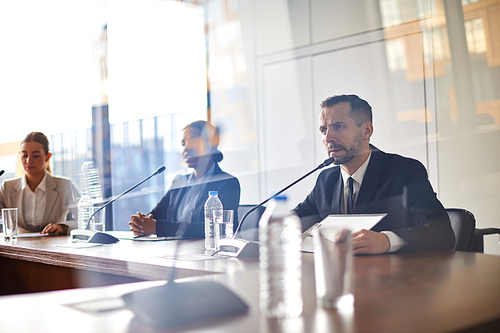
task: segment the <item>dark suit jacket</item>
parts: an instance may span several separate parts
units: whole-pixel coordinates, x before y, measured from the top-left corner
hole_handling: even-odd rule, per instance
[[[203,195],[198,196],[196,203],[195,203],[191,221],[177,221],[177,213],[180,208],[180,203],[183,196],[187,193],[189,186],[187,182],[189,175],[179,175],[175,177],[171,187],[151,212],[157,221],[156,228],[157,235],[162,237],[167,236],[174,236],[182,223],[186,223],[185,237],[204,238],[204,206],[205,202],[208,198],[208,191],[218,191],[218,196],[222,203],[225,210],[234,210],[234,219],[235,229],[238,221],[237,210],[239,205],[240,193],[240,185],[238,179],[233,176],[222,171],[216,162],[214,173],[212,177],[205,187]]]
[[[454,247],[455,239],[448,215],[436,196],[429,181],[426,169],[419,161],[394,154],[385,153],[372,146],[372,154],[356,201],[355,210],[356,214],[387,213],[388,215],[373,228],[374,231],[391,231],[405,240],[407,244],[400,252],[412,252],[436,250],[450,250]],[[343,189],[343,183],[339,165],[320,172],[314,188],[304,201],[295,208],[296,213],[303,219],[304,229],[332,214],[340,214],[340,202]]]

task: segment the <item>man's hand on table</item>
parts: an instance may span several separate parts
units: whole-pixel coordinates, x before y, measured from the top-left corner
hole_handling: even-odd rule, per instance
[[[136,236],[141,236],[148,235],[156,233],[156,220],[150,215],[143,214],[138,212],[136,215],[131,215],[131,220],[129,223],[130,229],[134,234]]]
[[[390,242],[388,237],[383,233],[381,233],[364,229],[360,230],[352,233],[352,242],[353,254],[379,254],[388,252],[390,248]]]

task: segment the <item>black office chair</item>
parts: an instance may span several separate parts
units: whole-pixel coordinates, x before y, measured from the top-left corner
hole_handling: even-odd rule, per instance
[[[453,251],[458,251],[475,252],[471,250],[471,246],[474,235],[476,223],[474,216],[472,213],[464,209],[448,208],[446,210],[449,216],[451,223],[452,228],[454,232],[456,241],[454,246]]]
[[[484,253],[484,236],[492,234],[500,234],[500,228],[490,228],[476,229],[476,221],[474,215],[469,211],[464,209],[448,208],[446,210],[450,218],[452,228],[455,234],[456,241],[455,244],[454,251],[462,251]]]
[[[478,252],[483,253],[484,251],[484,237],[485,235],[498,234],[500,235],[500,229],[498,228],[484,228],[482,229],[475,229],[475,231],[473,239],[471,245],[471,252]]]
[[[259,221],[266,208],[265,206],[260,206],[248,215],[243,222],[237,235],[238,238],[242,238],[247,240],[251,240],[258,241],[258,227]],[[241,223],[241,220],[246,213],[246,212],[250,210],[257,205],[246,204],[242,205],[239,205],[238,210],[238,216],[240,220],[239,223]]]

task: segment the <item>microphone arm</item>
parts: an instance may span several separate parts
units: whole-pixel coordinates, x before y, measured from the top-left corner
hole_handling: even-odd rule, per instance
[[[159,174],[163,172],[166,168],[167,167],[163,166],[161,167],[160,167],[152,174],[138,183],[127,190],[116,197],[109,201],[94,212],[89,218],[86,225],[85,230],[89,230],[90,224],[91,221],[95,214],[97,213],[121,197],[134,189],[154,176]]]
[[[282,193],[316,171],[325,167],[333,163],[335,158],[334,157],[330,157],[320,164],[315,168],[309,172],[293,182],[270,197],[253,207],[244,214],[233,236],[233,240],[234,239],[239,231],[242,224],[243,224],[244,220],[250,213],[254,211],[259,207],[263,205],[269,201],[274,197]]]

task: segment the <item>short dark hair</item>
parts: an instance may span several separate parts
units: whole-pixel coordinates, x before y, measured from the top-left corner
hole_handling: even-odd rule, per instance
[[[204,135],[219,135],[219,133],[218,128],[215,127],[210,123],[207,121],[199,120],[191,123],[184,127],[184,129],[190,128],[189,129],[193,130],[193,132],[192,136],[194,137],[198,137]]]
[[[371,106],[364,100],[360,98],[356,95],[336,95],[326,98],[320,105],[321,109],[333,106],[339,103],[344,102],[349,102],[352,110],[350,116],[355,122],[358,127],[367,122],[373,123],[373,119],[372,110]]]

